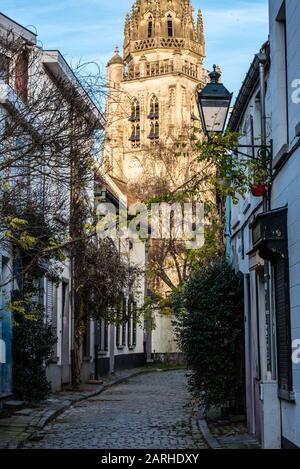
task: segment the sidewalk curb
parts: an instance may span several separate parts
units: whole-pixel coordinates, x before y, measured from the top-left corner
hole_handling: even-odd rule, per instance
[[[203,434],[200,429],[198,425],[198,416],[192,416],[191,419],[191,423],[192,437],[194,441],[200,447],[196,449],[208,449],[202,447],[204,442],[206,446],[208,446],[207,442],[205,438],[203,438]]]
[[[222,447],[218,441],[212,434],[210,431],[207,423],[203,416],[201,414],[199,415],[198,416],[197,421],[198,427],[203,437],[207,444],[210,449],[218,450],[222,449]]]

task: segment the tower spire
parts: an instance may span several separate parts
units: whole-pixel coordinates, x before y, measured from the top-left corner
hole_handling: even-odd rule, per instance
[[[204,34],[203,17],[201,9],[198,10],[197,30],[197,38],[198,42],[202,47],[202,52],[204,56],[205,54],[205,38]]]
[[[141,52],[154,47],[154,43],[153,39],[156,38],[157,47],[164,48],[173,48],[176,41],[176,47],[184,48],[186,46],[203,57],[204,44],[203,21],[201,11],[199,11],[198,18],[198,23],[196,26],[193,15],[193,9],[191,0],[135,0],[132,4],[131,12],[127,17],[125,22],[124,45],[124,55],[125,59],[131,57],[133,52]]]

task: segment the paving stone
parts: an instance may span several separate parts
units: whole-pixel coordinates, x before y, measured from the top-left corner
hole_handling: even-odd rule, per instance
[[[87,449],[92,448],[107,449],[193,449],[206,447],[200,436],[194,437],[191,417],[192,409],[186,406],[190,401],[190,397],[187,387],[185,372],[181,371],[158,372],[140,375],[106,390],[99,396],[75,404],[43,429],[44,439],[37,441],[29,441],[22,446],[26,448],[35,449],[45,448],[58,449],[67,448]]]

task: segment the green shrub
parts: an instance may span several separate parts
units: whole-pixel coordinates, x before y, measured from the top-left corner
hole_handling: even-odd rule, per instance
[[[201,403],[205,406],[235,407],[236,411],[240,411],[244,393],[244,384],[243,321],[243,287],[241,281],[223,258],[217,258],[208,265],[193,273],[190,277],[186,285],[175,298],[177,314],[176,332],[182,350],[186,356],[190,370],[189,383],[194,396],[200,398]]]
[[[14,322],[14,336],[13,340],[14,362],[14,392],[17,397],[25,401],[39,401],[46,398],[50,390],[50,386],[46,377],[46,369],[45,362],[51,358],[53,346],[56,342],[56,338],[54,336],[50,325],[46,324],[44,318],[44,310],[41,306],[37,306],[32,314],[36,317],[28,319],[22,315],[15,315]]]

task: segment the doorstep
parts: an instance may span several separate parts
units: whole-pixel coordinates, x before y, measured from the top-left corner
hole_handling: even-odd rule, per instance
[[[12,398],[12,394],[10,393],[0,393],[0,410],[2,410],[3,409],[5,404],[8,400]]]

